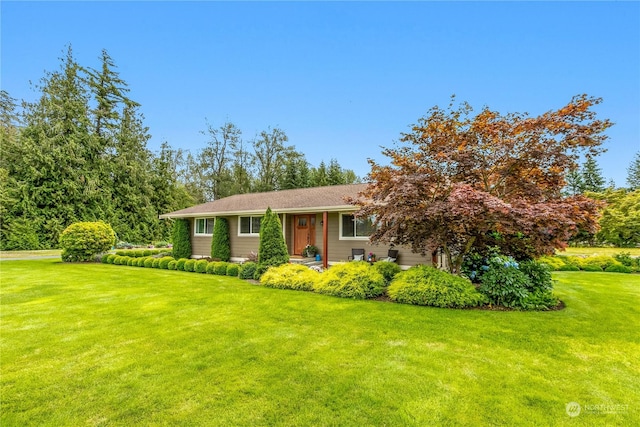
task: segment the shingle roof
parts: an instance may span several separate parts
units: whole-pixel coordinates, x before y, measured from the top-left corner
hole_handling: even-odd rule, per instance
[[[260,193],[238,194],[173,212],[160,215],[160,218],[194,217],[208,215],[212,216],[259,213],[264,213],[268,207],[277,212],[301,212],[350,210],[356,208],[346,203],[345,198],[349,197],[356,198],[360,192],[366,188],[367,184],[352,184],[277,191]]]

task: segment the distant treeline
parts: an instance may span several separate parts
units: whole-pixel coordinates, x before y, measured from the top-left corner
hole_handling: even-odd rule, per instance
[[[0,250],[57,248],[59,234],[72,222],[102,220],[111,224],[120,240],[141,243],[170,239],[171,222],[158,220],[158,215],[199,203],[239,193],[351,183],[359,180],[352,170],[343,170],[335,158],[314,168],[293,146],[287,145],[288,139],[283,129],[269,128],[250,141],[243,141],[241,130],[229,121],[218,127],[209,124],[203,133],[208,139],[206,147],[196,153],[173,148],[165,141],[158,152],[151,152],[148,147],[150,136],[138,103],[128,97],[129,89],[106,50],[101,51],[99,68],[84,67],[77,63],[70,46],[60,61],[59,71],[47,72],[35,87],[39,96],[36,102],[18,101],[5,91],[0,91],[0,132],[2,153],[0,161]]]

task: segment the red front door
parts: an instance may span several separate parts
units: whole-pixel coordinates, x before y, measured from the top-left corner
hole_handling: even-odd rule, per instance
[[[294,255],[302,255],[304,248],[308,245],[315,245],[315,223],[316,215],[294,215]]]

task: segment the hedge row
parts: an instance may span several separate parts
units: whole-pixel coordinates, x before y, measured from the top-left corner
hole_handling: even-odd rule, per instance
[[[140,257],[134,256],[124,256],[116,254],[103,255],[101,262],[107,264],[122,265],[173,270],[229,276],[238,277],[242,266],[233,263],[223,262],[209,262],[206,260],[201,260],[181,258],[177,260],[170,256],[144,256]],[[162,251],[157,254],[162,254]]]
[[[121,256],[125,256],[137,258],[152,256],[162,254],[167,254],[167,256],[171,256],[171,251],[165,248],[163,249],[136,249],[116,250],[115,255]]]
[[[625,273],[640,272],[640,259],[632,257],[625,253],[621,253],[614,256],[596,255],[587,257],[569,256],[562,255],[552,256],[544,256],[538,259],[539,262],[546,264],[554,271],[575,271],[598,272]]]

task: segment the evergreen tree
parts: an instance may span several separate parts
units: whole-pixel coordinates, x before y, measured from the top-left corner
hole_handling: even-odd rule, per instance
[[[566,183],[564,190],[564,193],[569,196],[579,195],[584,193],[584,184],[581,172],[577,169],[572,169],[567,175],[565,179]]]
[[[37,234],[42,237],[42,247],[57,247],[59,233],[69,224],[79,221],[93,221],[104,218],[104,207],[110,198],[100,178],[98,156],[98,141],[91,132],[91,123],[89,119],[89,94],[84,83],[83,70],[76,62],[69,46],[66,56],[61,59],[61,71],[48,73],[41,83],[42,96],[38,102],[26,104],[23,129],[21,133],[22,159],[19,170],[15,169],[9,172],[15,179],[25,183],[24,204],[35,207],[34,215],[38,217],[40,227]]]
[[[329,185],[328,182],[328,175],[326,165],[322,160],[318,167],[313,169],[312,174],[312,186],[317,187]]]
[[[626,182],[630,190],[632,191],[640,189],[640,151],[636,152],[636,153],[634,158],[627,170],[628,174],[627,177]]]
[[[188,219],[179,218],[174,221],[172,234],[173,252],[173,257],[176,259],[185,258],[189,259],[192,254],[192,250],[190,238],[190,228]]]
[[[259,250],[258,255],[258,267],[257,274],[260,275],[269,267],[285,264],[289,261],[289,256],[286,244],[282,232],[282,226],[280,221],[278,215],[268,208],[261,222]]]
[[[328,170],[327,175],[327,181],[328,185],[338,185],[345,184],[345,181],[343,171],[341,167],[336,159],[332,158],[330,161]]]
[[[223,217],[218,217],[215,221],[212,240],[211,255],[212,258],[227,262],[230,260],[231,254],[230,243],[229,228],[227,219]]]
[[[583,185],[583,191],[596,192],[603,192],[605,189],[605,180],[599,167],[596,161],[592,156],[588,156],[585,161],[582,167],[582,172],[581,170]]]

